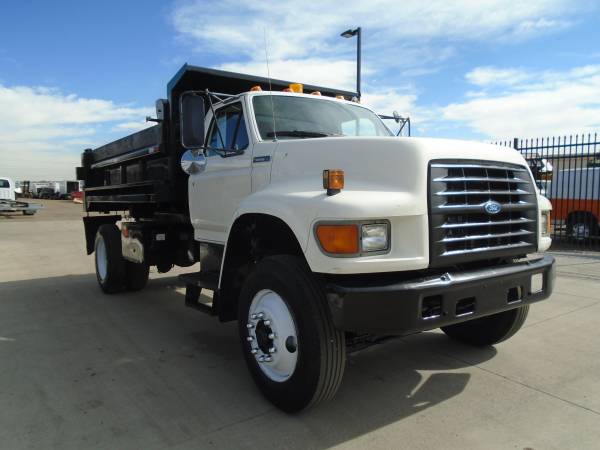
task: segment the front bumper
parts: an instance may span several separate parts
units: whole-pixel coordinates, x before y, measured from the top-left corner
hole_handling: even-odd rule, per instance
[[[552,293],[555,275],[553,256],[546,255],[540,258],[489,268],[464,271],[448,272],[440,275],[396,282],[356,286],[355,283],[340,281],[326,283],[328,304],[336,327],[341,330],[363,333],[386,334],[406,334],[433,329],[501,312],[546,299]],[[543,279],[541,290],[532,293],[532,276],[540,274]]]

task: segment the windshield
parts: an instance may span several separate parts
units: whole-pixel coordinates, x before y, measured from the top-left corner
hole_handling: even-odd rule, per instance
[[[387,129],[378,116],[365,108],[341,102],[291,96],[273,95],[262,95],[253,97],[253,107],[260,134],[262,139],[270,139],[276,135],[278,139],[291,139],[333,136],[392,136],[391,132]],[[275,113],[273,118],[273,108]]]

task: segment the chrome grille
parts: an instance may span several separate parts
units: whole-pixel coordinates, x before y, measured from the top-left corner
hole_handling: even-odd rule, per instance
[[[537,203],[535,189],[528,171],[525,167],[511,164],[465,160],[431,161],[429,174],[430,186],[430,213],[431,241],[430,265],[434,267],[478,260],[520,255],[537,250]],[[500,206],[500,211],[492,214],[486,210],[486,205],[490,208]]]

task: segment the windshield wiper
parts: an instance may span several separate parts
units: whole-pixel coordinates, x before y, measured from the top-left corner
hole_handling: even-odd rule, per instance
[[[298,130],[280,130],[282,131],[268,132],[266,136],[269,137],[281,136],[282,137],[288,137],[311,138],[325,137],[338,136],[342,136],[341,134],[329,133],[312,131]]]

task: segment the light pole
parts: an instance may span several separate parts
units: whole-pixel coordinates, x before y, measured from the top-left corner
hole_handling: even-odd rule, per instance
[[[354,29],[349,29],[340,34],[345,38],[350,38],[357,35],[357,96],[360,101],[361,95],[361,90],[360,86],[361,80],[361,27]]]

